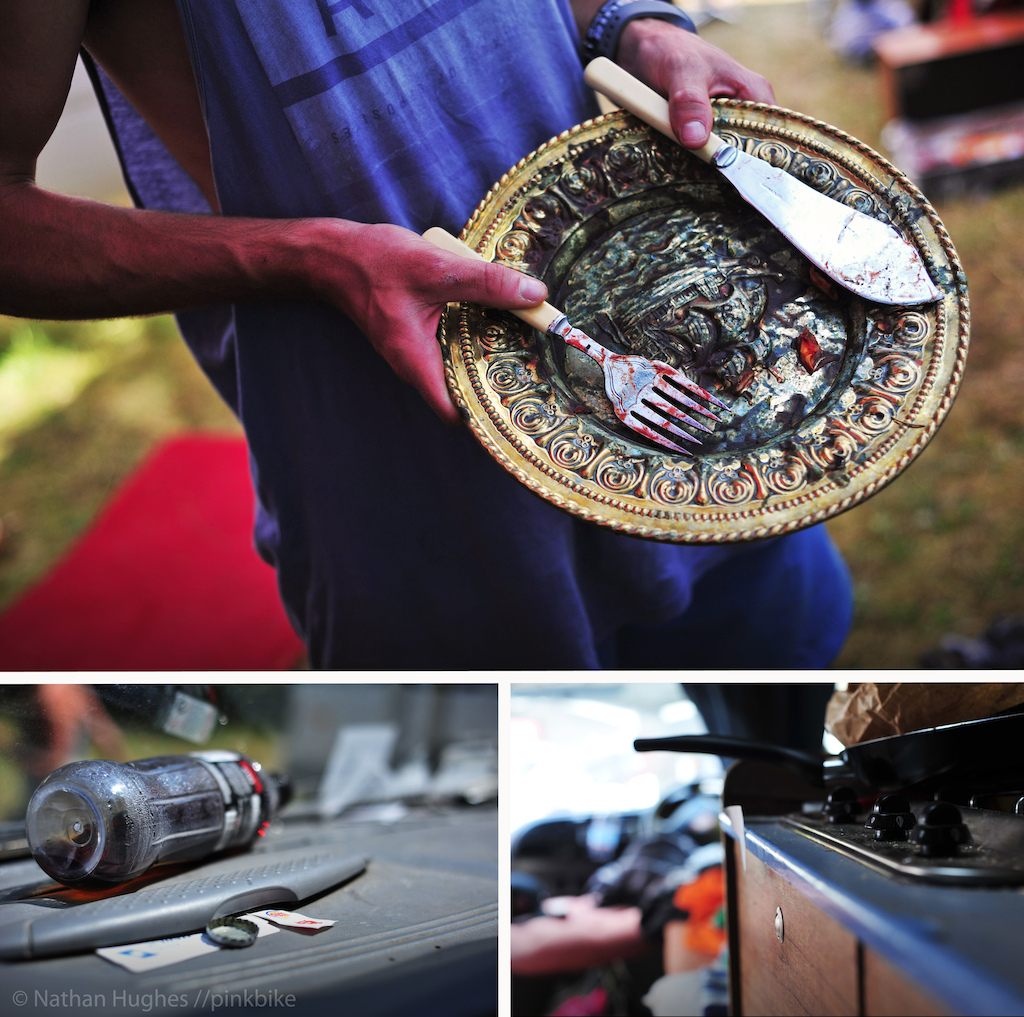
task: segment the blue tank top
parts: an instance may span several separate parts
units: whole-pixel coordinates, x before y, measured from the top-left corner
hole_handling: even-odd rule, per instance
[[[438,421],[416,392],[397,378],[345,315],[323,304],[274,302],[240,305],[179,315],[182,331],[199,362],[242,421],[248,439],[257,498],[256,544],[277,570],[283,600],[315,666],[346,668],[594,668],[600,664],[594,645],[623,623],[666,620],[687,609],[696,578],[743,549],[732,547],[688,547],[644,541],[581,522],[539,499],[492,461],[466,429],[450,429]],[[491,185],[516,162],[554,135],[597,113],[581,74],[574,23],[566,0],[235,0],[215,4],[178,0],[210,137],[214,178],[223,214],[280,217],[324,215],[398,224],[419,231],[436,224],[458,233]],[[199,211],[206,205],[189,180],[103,75],[99,75],[127,175],[140,206]]]

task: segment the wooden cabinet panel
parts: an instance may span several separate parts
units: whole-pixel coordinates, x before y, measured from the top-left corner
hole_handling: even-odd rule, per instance
[[[736,1013],[766,1017],[808,1014],[817,1017],[856,1017],[860,1012],[858,942],[855,936],[793,889],[788,883],[748,851],[746,872],[742,868],[739,857],[734,858],[737,888],[734,914],[738,927],[740,961],[738,986],[733,983],[741,998],[732,1002]],[[776,933],[777,910],[782,909],[782,940]],[[730,850],[737,851],[735,841],[730,841]]]
[[[905,976],[892,967],[882,956],[865,946],[863,952],[864,1010],[865,1017],[888,1017],[895,1014],[901,1017],[948,1017],[951,1013],[924,991],[906,980]]]

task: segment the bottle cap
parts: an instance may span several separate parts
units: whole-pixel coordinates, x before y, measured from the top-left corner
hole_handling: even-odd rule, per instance
[[[210,920],[206,927],[206,935],[214,942],[221,946],[231,948],[240,948],[249,946],[257,940],[259,930],[256,924],[245,919],[228,917]]]

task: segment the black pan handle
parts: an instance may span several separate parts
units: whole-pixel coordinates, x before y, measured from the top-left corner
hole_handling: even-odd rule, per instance
[[[822,781],[824,757],[817,757],[812,754],[781,746],[756,742],[732,736],[707,734],[638,739],[634,741],[634,749],[639,752],[652,751],[666,751],[704,753],[739,759],[762,761],[786,766],[817,783]]]

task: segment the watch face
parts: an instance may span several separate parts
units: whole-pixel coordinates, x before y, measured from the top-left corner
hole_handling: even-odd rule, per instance
[[[814,267],[713,168],[626,113],[612,113],[569,130],[524,159],[493,187],[463,231],[462,240],[486,258],[541,278],[570,322],[613,353],[667,363],[716,396],[726,407],[690,452],[671,452],[626,428],[613,409],[602,364],[550,334],[539,334],[505,312],[452,303],[438,327],[450,387],[479,441],[502,466],[539,495],[572,514],[631,535],[681,543],[731,542],[774,536],[811,526],[858,504],[896,477],[927,445],[953,402],[967,355],[969,315],[966,282],[951,243],[935,212],[907,179],[870,149],[827,125],[775,107],[717,99],[715,129],[732,146],[787,171],[833,199],[890,224],[919,250],[942,299],[919,307],[873,304],[839,287]]]
[[[258,927],[253,922],[238,918],[226,918],[212,920],[206,927],[206,935],[214,942],[223,947],[238,948],[250,946],[255,942],[258,936]]]

